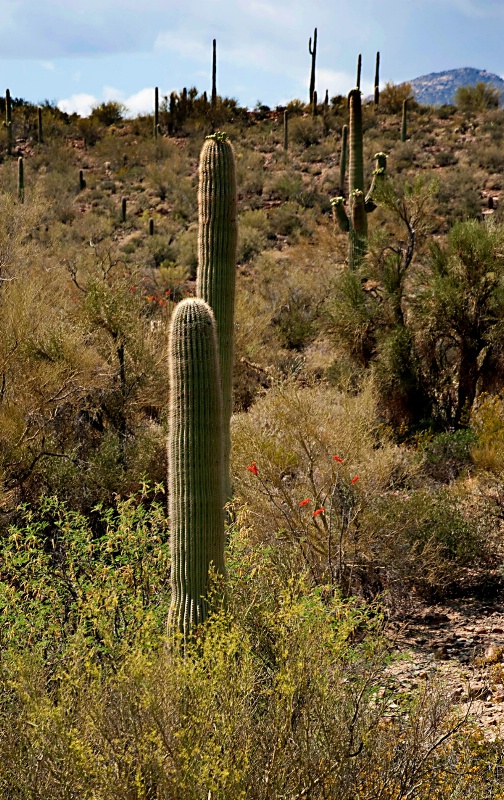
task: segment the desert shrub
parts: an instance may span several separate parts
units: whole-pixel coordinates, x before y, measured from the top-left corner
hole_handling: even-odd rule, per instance
[[[379,108],[387,114],[397,114],[401,112],[404,100],[411,98],[413,94],[411,84],[405,83],[397,85],[388,81],[383,89],[380,90],[380,101]]]
[[[489,395],[485,394],[480,396],[471,415],[470,423],[471,427],[471,432],[475,438],[471,450],[471,456],[476,466],[482,469],[500,474],[504,467],[504,398],[502,392],[496,395]]]
[[[92,109],[90,116],[90,121],[97,121],[98,123],[107,127],[114,125],[123,120],[124,114],[126,110],[124,105],[116,101],[109,101],[100,104]]]
[[[436,479],[447,483],[451,482],[463,472],[468,470],[473,464],[472,451],[477,441],[477,436],[472,429],[461,429],[456,431],[447,431],[435,435],[427,434],[420,442],[422,452],[425,458],[424,468],[428,474]]]
[[[323,123],[320,119],[309,116],[300,117],[295,116],[289,124],[289,139],[296,144],[306,148],[314,144],[318,144],[323,135]]]
[[[452,166],[458,163],[458,158],[452,151],[446,150],[445,151],[441,151],[435,154],[435,162],[438,166],[443,167]]]
[[[424,792],[431,798],[441,773],[456,746],[462,775],[471,759],[454,737],[462,723],[453,716],[447,691],[430,680],[410,698],[399,695],[386,673],[388,654],[380,635],[381,617],[378,608],[367,610],[355,602],[308,589],[304,576],[296,575],[284,583],[271,550],[252,547],[242,525],[232,533],[229,555],[229,610],[215,612],[185,658],[160,646],[158,620],[165,603],[164,586],[151,577],[166,573],[156,518],[125,505],[117,521],[108,518],[108,533],[99,540],[87,538],[78,519],[66,513],[55,532],[59,544],[75,542],[84,574],[69,573],[70,585],[75,585],[83,612],[69,618],[79,628],[60,663],[44,661],[43,647],[29,647],[29,628],[18,627],[18,638],[2,648],[0,724],[0,787],[4,797],[55,799],[92,796],[107,800],[123,797],[196,800],[209,794],[217,798],[297,796],[308,785],[313,800],[331,796],[351,800],[357,791],[362,800]],[[119,619],[116,635],[123,643],[120,658],[97,658],[107,648],[94,645],[93,634],[104,633],[99,621],[108,618],[109,631]],[[55,612],[44,610],[37,627],[54,644],[52,633],[64,628]],[[53,600],[60,566],[48,566],[49,584],[33,583]],[[44,531],[27,519],[33,548]],[[85,553],[92,546],[96,555],[97,571],[90,571]],[[48,560],[41,545],[33,574]],[[69,586],[64,580],[57,589],[67,598]],[[132,626],[121,625],[123,610]],[[128,596],[131,608],[121,602]]]
[[[239,263],[247,262],[262,251],[268,244],[267,234],[269,227],[269,223],[265,211],[259,209],[244,212],[239,218],[238,239],[237,259]]]
[[[479,82],[474,86],[464,86],[457,89],[455,95],[455,103],[459,110],[465,113],[475,113],[483,111],[487,109],[497,108],[499,104],[500,94],[498,89],[490,84],[483,82]]]
[[[336,390],[300,389],[290,384],[270,390],[266,398],[257,401],[247,415],[236,418],[234,431],[235,463],[235,493],[251,508],[251,537],[280,549],[285,564],[309,567],[310,578],[316,583],[332,582],[346,593],[358,592],[368,598],[387,589],[394,603],[407,586],[415,585],[420,591],[441,593],[469,567],[483,566],[493,551],[486,538],[489,517],[473,518],[469,505],[465,514],[459,495],[451,490],[424,491],[414,487],[419,462],[415,453],[393,444],[379,423],[375,392],[369,384],[355,397]]]

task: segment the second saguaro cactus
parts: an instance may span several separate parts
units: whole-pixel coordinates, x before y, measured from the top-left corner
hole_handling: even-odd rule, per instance
[[[309,102],[313,107],[314,99],[315,85],[316,63],[317,39],[317,28],[315,28],[313,38],[313,46],[311,36],[309,42],[309,53],[311,56],[311,70],[310,74],[309,95]]]
[[[367,246],[367,216],[376,206],[372,198],[377,182],[385,173],[386,165],[386,155],[378,152],[375,156],[376,164],[372,182],[368,195],[364,194],[363,133],[361,95],[360,90],[354,89],[349,94],[349,215],[344,209],[344,199],[341,195],[331,200],[335,217],[341,229],[349,233],[349,244],[348,259],[350,269],[357,268],[365,254]]]
[[[7,151],[9,156],[12,155],[13,139],[12,114],[12,106],[11,97],[9,89],[6,89],[5,98],[5,120],[4,124],[6,128],[7,132]]]
[[[185,646],[198,625],[204,622],[208,611],[209,576],[212,564],[218,574],[224,575],[224,493],[222,400],[215,318],[208,304],[198,298],[186,298],[176,307],[171,320],[169,343],[169,371],[170,393],[168,447],[168,483],[172,562],[172,594],[168,625],[169,633],[181,635]]]
[[[233,404],[234,312],[237,235],[237,198],[235,164],[233,149],[225,133],[220,132],[207,136],[201,151],[199,166],[198,212],[199,216],[198,259],[196,294],[207,302],[212,309],[216,319],[223,402],[224,438],[224,465],[226,498],[230,498],[231,486],[229,465],[230,453],[230,422]]]

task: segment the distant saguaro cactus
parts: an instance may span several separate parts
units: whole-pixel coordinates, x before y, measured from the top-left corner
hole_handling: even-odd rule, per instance
[[[127,199],[124,195],[121,199],[121,220],[124,224],[126,222],[127,210]]]
[[[216,72],[217,67],[216,48],[216,39],[213,39],[212,52],[212,82],[211,103],[212,107],[215,107],[217,102],[217,95]]]
[[[316,63],[317,37],[317,28],[315,28],[313,38],[313,47],[311,36],[309,42],[309,53],[311,56],[311,70],[310,74],[309,95],[309,102],[312,106],[314,102]]]
[[[405,98],[402,105],[402,110],[401,133],[401,141],[404,142],[407,140],[407,120],[408,102],[408,98]]]
[[[43,143],[43,137],[42,114],[42,108],[39,106],[37,110],[37,135],[38,143],[41,144]]]
[[[24,167],[23,158],[21,155],[18,159],[18,199],[20,203],[24,203]]]
[[[377,106],[379,105],[379,82],[380,60],[380,54],[379,50],[376,54],[375,76],[374,81],[374,105]]]
[[[349,214],[344,210],[344,196],[335,197],[331,200],[334,216],[341,229],[349,233],[349,239],[348,262],[351,269],[358,267],[367,249],[367,214],[376,208],[373,198],[373,193],[376,187],[376,183],[385,173],[387,156],[383,153],[376,153],[375,158],[376,165],[370,190],[365,197],[364,192],[363,136],[362,119],[362,110],[360,90],[354,89],[349,94],[348,102],[350,111],[349,120]]]
[[[208,611],[209,572],[212,564],[217,573],[224,574],[224,496],[222,400],[215,318],[210,308],[201,298],[187,298],[178,304],[171,319],[169,343],[169,380],[170,390],[168,452],[168,488],[172,562],[172,596],[167,629],[172,634],[181,634],[185,646],[196,627],[205,621]]]
[[[283,144],[284,150],[288,151],[288,113],[287,109],[285,109],[283,115]]]
[[[82,169],[80,169],[79,172],[79,190],[82,191],[86,188],[86,181],[84,177],[84,173]]]
[[[158,87],[155,87],[154,104],[154,137],[157,138],[159,130],[159,91]]]
[[[206,137],[201,151],[199,167],[198,211],[199,215],[198,260],[196,294],[207,302],[213,310],[216,319],[222,387],[224,430],[224,467],[226,498],[230,497],[231,487],[229,464],[230,450],[230,421],[233,403],[233,365],[234,311],[237,235],[237,197],[234,153],[225,133],[219,132]]]
[[[12,108],[11,97],[9,89],[6,89],[5,100],[5,120],[4,124],[6,128],[7,132],[7,152],[9,156],[12,155],[13,136],[12,117]]]
[[[357,65],[356,83],[356,87],[359,91],[360,90],[361,78],[362,56],[360,53],[358,56]]]

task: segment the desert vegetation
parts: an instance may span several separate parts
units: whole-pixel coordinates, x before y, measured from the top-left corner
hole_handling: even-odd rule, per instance
[[[418,106],[406,88],[388,84],[374,100],[359,102],[362,168],[358,176],[350,152],[347,176],[341,168],[343,129],[356,133],[345,97],[246,111],[233,99],[205,96],[194,87],[161,99],[151,115],[127,120],[119,103],[102,104],[87,119],[10,98],[0,100],[7,124],[0,130],[0,747],[0,794],[7,799],[204,800],[268,799],[437,800],[502,796],[494,767],[501,762],[501,742],[484,739],[470,714],[461,716],[442,682],[424,680],[410,693],[401,692],[388,669],[398,656],[385,629],[389,620],[405,620],[414,601],[426,603],[463,593],[500,590],[504,456],[504,240],[502,158],[504,115],[491,92],[462,91],[455,106]],[[223,443],[223,485],[211,491],[225,560],[213,548],[204,606],[212,611],[204,623],[194,615],[182,648],[165,632],[174,615],[172,564],[180,576],[185,544],[174,557],[166,505],[182,484],[168,481],[167,446],[173,354],[188,366],[177,332],[187,311],[207,330],[201,366],[181,373],[179,393],[195,381],[204,409],[209,385],[216,394],[204,425],[212,435],[191,442],[191,464],[202,454],[212,486],[216,431]],[[234,351],[215,337],[204,299],[198,195],[200,152],[213,146],[232,152],[236,192],[220,223],[228,236],[226,256],[235,251]],[[180,541],[193,530],[181,504],[177,519]],[[224,352],[234,357],[221,386],[216,383]],[[200,528],[206,524],[205,492],[198,494]],[[208,231],[209,271],[218,247]],[[170,454],[187,455],[171,435]]]

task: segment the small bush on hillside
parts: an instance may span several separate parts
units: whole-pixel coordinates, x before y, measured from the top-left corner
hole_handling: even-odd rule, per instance
[[[499,105],[500,94],[498,89],[490,84],[483,82],[479,82],[474,86],[464,86],[457,89],[455,96],[455,104],[459,110],[465,113],[477,113],[488,109],[497,108]]]

